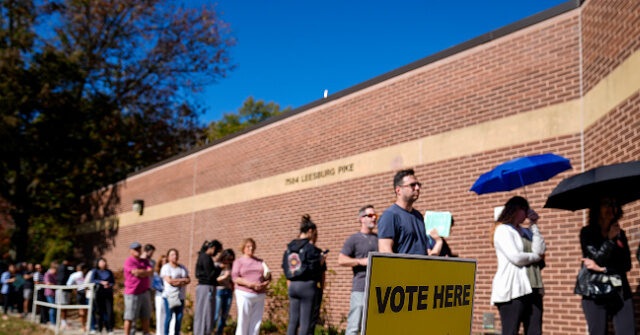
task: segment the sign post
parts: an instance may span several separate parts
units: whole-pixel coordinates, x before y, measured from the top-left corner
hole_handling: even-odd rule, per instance
[[[369,253],[366,280],[364,313],[362,329],[362,335],[393,334],[471,334],[472,326],[473,299],[475,290],[476,260],[469,259],[373,252]]]

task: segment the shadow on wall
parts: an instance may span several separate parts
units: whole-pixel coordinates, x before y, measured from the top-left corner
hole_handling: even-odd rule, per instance
[[[77,228],[74,237],[74,255],[78,258],[90,264],[97,258],[103,255],[112,249],[115,245],[115,240],[118,234],[119,228],[119,220],[115,217],[120,200],[119,185],[114,185],[110,187],[93,193],[82,198],[80,206],[81,208],[80,213],[83,213],[75,224]]]

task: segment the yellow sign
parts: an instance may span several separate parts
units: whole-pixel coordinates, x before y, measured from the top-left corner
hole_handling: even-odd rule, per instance
[[[475,288],[476,260],[468,259],[421,256],[416,255],[378,253],[370,253],[367,271],[365,295],[365,308],[362,334],[370,335],[383,334],[471,334],[472,324],[473,300]]]

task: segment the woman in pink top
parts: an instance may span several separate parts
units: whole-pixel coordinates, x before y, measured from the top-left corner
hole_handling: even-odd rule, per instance
[[[59,263],[53,260],[50,264],[49,269],[44,276],[44,283],[48,285],[57,285],[57,270]],[[48,288],[44,288],[44,294],[46,299],[48,303],[55,304],[55,290]],[[48,308],[49,316],[49,323],[56,324],[56,308]]]
[[[265,302],[265,292],[271,278],[268,269],[262,260],[254,257],[254,253],[256,246],[255,240],[248,238],[241,243],[242,256],[235,260],[232,266],[232,279],[236,286],[235,294],[238,313],[236,335],[258,335],[259,333]]]

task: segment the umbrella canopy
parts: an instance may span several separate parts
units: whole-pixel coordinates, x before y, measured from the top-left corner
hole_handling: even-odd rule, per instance
[[[501,164],[478,178],[470,190],[480,194],[490,193],[504,191],[508,191],[541,181],[547,180],[561,172],[572,168],[569,159],[550,153],[545,154],[516,158]]]
[[[640,199],[640,161],[629,162],[598,167],[565,179],[555,188],[549,196],[544,207],[551,208],[565,209],[574,211],[580,209],[588,208],[602,197],[614,197],[621,206],[632,201]]]

